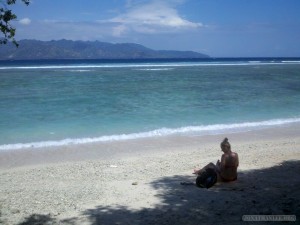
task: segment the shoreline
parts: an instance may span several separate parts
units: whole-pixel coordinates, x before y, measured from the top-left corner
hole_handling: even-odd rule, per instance
[[[226,133],[242,133],[248,131],[255,131],[263,129],[271,129],[278,126],[287,126],[300,123],[300,118],[287,118],[283,119],[272,119],[263,121],[255,122],[246,122],[226,124],[213,124],[209,125],[189,126],[174,128],[158,128],[153,130],[129,133],[105,135],[92,137],[83,137],[73,138],[67,137],[59,139],[48,140],[40,141],[32,141],[16,143],[0,144],[0,151],[18,150],[33,149],[38,149],[56,147],[61,147],[73,145],[114,142],[117,141],[127,141],[139,139],[155,138],[159,137],[180,136],[201,136],[214,135]]]
[[[210,147],[216,149],[218,153],[219,144],[226,135],[229,139],[229,141],[237,144],[240,143],[250,143],[254,141],[270,140],[295,137],[295,138],[300,136],[300,123],[294,123],[275,126],[270,128],[265,128],[235,133],[200,135],[173,135],[158,137],[140,138],[131,140],[127,140],[100,142],[80,144],[72,144],[64,146],[50,147],[31,148],[11,150],[4,150],[0,151],[0,169],[7,169],[16,167],[31,166],[47,164],[84,161],[89,160],[113,160],[125,158],[129,158],[142,155],[154,155],[162,153],[181,152],[186,152],[186,150],[192,151],[198,149],[201,153],[201,147]]]
[[[208,224],[243,224],[241,220],[242,215],[296,215],[298,221],[300,214],[300,193],[299,189],[300,179],[298,172],[300,168],[300,124],[292,124],[248,132],[201,136],[174,136],[105,143],[89,144],[56,148],[50,148],[29,150],[0,152],[0,220],[3,224],[18,225],[39,222],[43,224],[80,224],[84,225],[104,224],[199,224],[204,221]],[[210,162],[216,162],[221,156],[220,143],[226,135],[229,139],[233,150],[239,154],[240,166],[238,170],[239,176],[237,182],[219,183],[210,189],[199,189],[192,185],[187,186],[179,185],[181,181],[193,182],[196,177],[191,174],[194,167],[201,167]]]

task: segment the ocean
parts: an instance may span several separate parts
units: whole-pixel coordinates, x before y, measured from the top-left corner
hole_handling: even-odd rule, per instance
[[[32,61],[0,61],[0,150],[7,150],[78,144],[82,143],[103,142],[172,135],[209,135],[232,132],[239,132],[300,122],[300,59],[268,58],[243,59],[236,58],[232,59],[164,60],[54,60]]]

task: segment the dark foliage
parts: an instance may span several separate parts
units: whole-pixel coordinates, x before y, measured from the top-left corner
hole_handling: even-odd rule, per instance
[[[2,4],[2,7],[0,7],[0,31],[3,35],[3,37],[0,37],[0,44],[6,44],[10,41],[16,46],[18,47],[18,44],[14,37],[15,37],[16,31],[16,29],[9,23],[12,21],[16,19],[17,19],[17,15],[16,15],[11,11],[13,10],[8,9],[8,6],[12,5],[16,3],[16,0],[7,0],[5,1],[1,1],[0,4]],[[22,1],[25,5],[29,5],[30,1],[31,0],[22,0]]]

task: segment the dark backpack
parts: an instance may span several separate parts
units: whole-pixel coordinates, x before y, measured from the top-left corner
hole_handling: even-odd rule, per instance
[[[207,188],[207,189],[213,186],[217,181],[217,172],[212,168],[208,168],[201,172],[201,173],[196,179],[196,186],[202,188]]]

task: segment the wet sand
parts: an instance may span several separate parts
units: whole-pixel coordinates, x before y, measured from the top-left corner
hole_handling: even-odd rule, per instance
[[[52,148],[6,151],[0,152],[0,223],[5,224],[148,224],[253,224],[242,220],[242,215],[296,215],[299,222],[300,196],[300,124],[296,124],[240,133],[231,133],[219,135],[195,136],[174,136],[115,142],[99,143]],[[228,183],[219,183],[210,189],[200,189],[192,185],[180,185],[182,181],[193,182],[196,177],[191,173],[195,167],[201,167],[212,161],[216,162],[221,156],[219,144],[225,136],[229,138],[233,150],[239,154],[240,162],[238,181]]]

